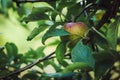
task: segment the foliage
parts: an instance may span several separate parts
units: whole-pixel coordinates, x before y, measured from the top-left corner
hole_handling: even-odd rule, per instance
[[[31,49],[27,52],[23,54],[19,53],[19,51],[17,47],[14,43],[6,43],[4,47],[0,46],[0,79],[3,80],[45,80],[53,78],[56,80],[65,80],[63,79],[73,80],[116,80],[120,79],[120,67],[119,69],[120,63],[119,40],[120,36],[117,34],[119,34],[120,18],[120,1],[118,0],[64,0],[60,0],[54,1],[50,0],[41,2],[38,2],[34,0],[33,1],[31,0],[33,6],[31,10],[28,10],[28,7],[25,6],[27,2],[27,0],[23,1],[19,0],[1,0],[0,14],[1,13],[7,15],[8,13],[8,9],[11,8],[15,11],[17,11],[20,19],[17,19],[21,21],[21,20],[27,23],[33,22],[37,22],[39,27],[35,27],[28,36],[26,40],[30,41],[43,32],[45,33],[42,37],[41,42],[45,45],[39,47],[35,50]],[[61,36],[65,36],[66,38],[71,34],[62,28],[66,22],[84,22],[89,27],[89,31],[86,36],[87,37],[80,39],[72,48],[68,48],[71,42],[67,40],[63,41],[62,42]],[[47,55],[43,52],[47,47],[52,45],[53,47],[53,45],[57,46],[55,51],[52,53],[46,56]],[[54,41],[53,39],[53,44],[46,44],[45,41],[50,38],[54,38],[52,37],[60,37],[59,41]],[[45,68],[50,65],[55,69],[55,73],[48,73],[44,71]],[[113,79],[112,77],[114,74],[118,76]],[[18,6],[14,5],[15,1]],[[33,66],[36,68],[31,69],[29,69],[33,67]],[[26,70],[28,71],[24,73],[25,69]],[[26,65],[23,68],[22,65]],[[24,75],[21,75],[23,71]],[[91,75],[90,72],[94,72]],[[52,55],[55,54],[55,56]]]

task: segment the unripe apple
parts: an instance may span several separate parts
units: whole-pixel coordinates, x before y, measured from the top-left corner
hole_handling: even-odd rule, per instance
[[[88,25],[86,25],[82,22],[69,22],[71,23],[67,23],[63,26],[63,30],[64,29],[70,33],[72,33],[70,35],[61,37],[61,40],[66,41],[72,41],[70,42],[75,43],[82,38],[84,38],[86,34],[87,33],[89,28],[86,26]]]

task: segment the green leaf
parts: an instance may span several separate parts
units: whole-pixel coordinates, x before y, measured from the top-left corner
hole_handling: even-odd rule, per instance
[[[108,50],[104,51],[94,52],[93,56],[94,56],[96,62],[105,61],[103,60],[110,59],[115,59],[115,57],[118,53],[115,52],[111,50]],[[117,58],[117,57],[116,56],[116,58]]]
[[[39,47],[38,47],[36,51],[37,53],[37,57],[39,58],[40,57],[44,57],[45,56],[44,52],[45,46],[41,46]]]
[[[38,25],[41,26],[51,26],[55,23],[53,21],[49,20],[40,20],[39,22],[38,20]]]
[[[7,6],[8,0],[1,0],[1,6],[4,12],[5,11],[7,10]]]
[[[77,14],[78,16],[78,14],[82,9],[81,5],[79,4],[81,3],[73,3],[72,1],[71,6],[68,7],[68,12],[66,16],[69,20],[73,18],[71,17],[75,17]],[[81,19],[82,21],[86,18],[85,17]],[[80,15],[80,17],[81,17],[81,16]]]
[[[89,65],[87,63],[81,62],[74,62],[73,64],[69,64],[62,72],[63,73],[67,73],[72,72],[77,69],[84,70],[90,69]]]
[[[50,6],[52,5],[47,3],[49,2],[36,2],[38,3],[33,3],[33,6],[36,7],[46,7],[52,9],[54,9],[53,6]]]
[[[95,64],[95,76],[96,80],[99,80],[101,76],[102,77],[104,75],[107,70],[111,68],[114,62],[113,61],[108,59],[108,61],[106,58],[106,60],[98,62]]]
[[[71,73],[62,73],[64,74],[60,73],[51,73],[43,74],[44,76],[56,78],[62,78],[74,76],[76,74],[73,72],[69,72]]]
[[[39,80],[39,76],[37,74],[41,73],[37,70],[32,70],[27,73],[28,74],[23,75],[21,79],[24,80],[30,79],[35,80],[33,79],[38,80]]]
[[[35,27],[30,34],[27,39],[27,41],[30,41],[31,40],[43,31],[48,27],[45,26],[38,26],[40,27]]]
[[[22,60],[25,62],[23,63],[26,63],[34,61],[38,58],[37,52],[31,48],[32,49],[28,50],[29,51],[25,53]]]
[[[58,73],[55,73],[51,74],[53,73],[48,74],[44,74],[44,76],[52,77],[57,78],[61,78],[73,76],[77,73],[73,72],[73,71],[78,69],[83,70],[90,69],[90,67],[85,63],[75,62],[75,63],[68,65],[63,71]]]
[[[44,43],[48,38],[56,36],[63,36],[71,34],[63,29],[49,29],[44,35],[42,38],[42,42],[44,45]]]
[[[15,44],[11,43],[6,43],[5,48],[6,46],[7,54],[10,56],[8,57],[16,56],[18,52],[18,50]]]
[[[82,41],[79,41],[72,50],[71,53],[72,61],[75,62],[82,62],[87,63],[90,67],[94,67],[95,63],[95,61],[92,54],[92,50],[87,46],[82,43]]]
[[[3,46],[0,46],[0,52],[2,52],[4,48]]]
[[[118,57],[118,55],[119,57],[118,52],[112,50],[108,50],[106,51],[101,51],[94,53],[94,57],[96,61],[95,66],[94,73],[95,71],[95,76],[96,80],[99,80],[101,77],[102,76],[106,73],[108,69],[110,69],[113,65],[115,61],[118,61],[116,60],[120,58]]]
[[[50,17],[46,14],[44,13],[50,11],[51,11],[53,10],[49,7],[33,7],[32,12],[26,17],[24,19],[25,22],[34,21],[45,19],[48,20],[49,18]]]
[[[107,38],[109,45],[112,49],[116,50],[117,42],[118,32],[118,28],[120,23],[120,19],[117,20],[109,25],[108,27],[107,34]]]
[[[57,46],[55,53],[56,53],[56,57],[59,63],[63,63],[62,62],[64,58],[64,55],[66,51],[66,44],[62,42]]]
[[[107,39],[104,38],[97,34],[96,33],[94,38],[96,43],[96,44],[100,46],[100,47],[104,49],[108,49],[109,45]]]
[[[8,61],[8,57],[7,56],[3,51],[2,49],[0,52],[0,65],[1,63],[0,68],[1,68],[5,67]]]

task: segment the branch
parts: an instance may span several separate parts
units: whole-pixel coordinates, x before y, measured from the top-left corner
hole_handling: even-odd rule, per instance
[[[114,2],[110,4],[112,5],[108,7],[110,8],[107,8],[106,12],[103,16],[101,20],[99,22],[95,27],[96,30],[99,30],[103,25],[109,21],[110,21],[110,19],[116,16],[117,11],[119,8],[120,4],[120,0],[114,0]],[[84,41],[85,44],[89,43],[87,42],[92,42],[93,44],[95,43],[91,41],[95,41],[93,40],[94,38],[94,33],[95,35],[94,31],[90,31],[87,36],[88,36],[89,39],[85,40]]]
[[[12,0],[17,3],[21,3],[32,2],[52,2],[56,0]]]
[[[76,21],[81,14],[88,9],[93,6],[97,4],[92,3],[88,5],[78,14],[78,15],[74,17],[73,22],[77,22]]]
[[[0,79],[1,80],[5,80],[11,78],[12,75],[16,75],[19,74],[19,73],[31,68],[37,64],[46,60],[52,59],[57,57],[55,56],[51,56],[56,53],[54,52],[44,57],[39,59],[36,61],[22,68],[11,73],[1,78]],[[66,54],[63,56],[70,56],[70,53]]]
[[[105,14],[103,16],[99,23],[94,27],[98,30],[107,22],[112,18],[116,16],[117,11],[120,5],[120,0],[114,0],[114,1],[111,5],[107,10]]]
[[[34,62],[22,68],[11,73],[1,78],[0,79],[0,80],[4,80],[8,79],[13,75],[19,74],[19,73],[24,71],[28,69],[33,67],[35,65],[46,60],[54,58],[55,57],[50,57],[54,54],[56,53],[54,52],[50,54],[42,58],[41,58]]]
[[[17,6],[20,7],[20,3],[24,3],[31,2],[29,3],[38,2],[55,2],[55,0],[14,0],[12,1],[16,2]]]

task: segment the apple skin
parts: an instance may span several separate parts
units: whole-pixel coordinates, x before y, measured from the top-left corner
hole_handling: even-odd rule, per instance
[[[62,41],[66,42],[70,41],[70,45],[72,46],[76,43],[81,39],[85,37],[87,32],[88,32],[89,28],[86,26],[88,25],[86,25],[82,22],[69,22],[71,23],[66,23],[63,27],[63,29],[70,33],[70,35],[66,36],[62,36],[61,39]]]
[[[82,22],[72,22],[65,24],[63,28],[67,31],[74,35],[78,35],[82,37],[84,37],[86,32],[88,29],[88,27]]]

